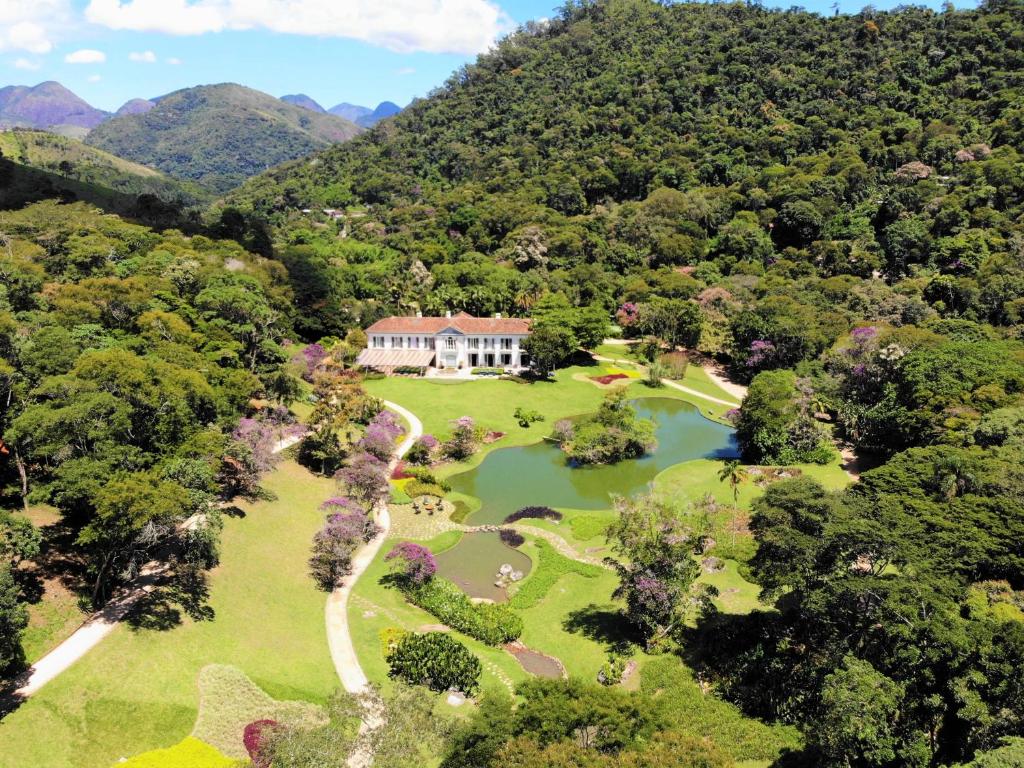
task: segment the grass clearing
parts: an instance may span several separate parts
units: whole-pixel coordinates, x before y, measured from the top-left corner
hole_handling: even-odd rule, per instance
[[[325,637],[324,594],[316,589],[305,571],[310,539],[323,520],[317,505],[333,493],[333,482],[314,476],[292,462],[285,462],[265,479],[264,487],[276,495],[276,500],[239,504],[246,517],[225,519],[221,565],[210,574],[209,602],[215,613],[213,621],[195,622],[183,617],[181,625],[165,630],[119,627],[89,654],[0,722],[0,766],[7,768],[107,768],[121,758],[176,744],[191,732],[199,711],[198,671],[210,663],[233,664],[275,699],[308,701],[323,704],[338,684]]]

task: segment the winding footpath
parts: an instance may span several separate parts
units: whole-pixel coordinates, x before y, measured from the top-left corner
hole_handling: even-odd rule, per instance
[[[691,396],[718,404],[734,408],[739,408],[741,403],[711,396],[666,378],[661,381],[667,386],[683,392]],[[646,367],[634,361],[618,359],[594,354],[593,358],[598,361],[619,364],[625,363],[637,367],[641,372],[646,371]],[[709,371],[704,369],[711,379],[724,389],[723,384],[727,383],[739,390],[739,386],[725,380]]]
[[[138,579],[121,594],[111,600],[101,609],[90,616],[75,632],[33,665],[17,679],[16,683],[21,685],[7,697],[19,702],[28,698],[65,671],[109,635],[142,597],[152,591],[165,571],[164,564],[153,561],[143,566]],[[273,447],[273,453],[279,453],[299,442],[302,436],[292,436],[281,440]],[[183,529],[192,529],[198,522],[201,515],[196,515],[181,524]],[[0,700],[0,713],[4,710]]]

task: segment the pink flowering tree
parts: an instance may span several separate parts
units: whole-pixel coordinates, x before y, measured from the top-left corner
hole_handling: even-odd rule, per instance
[[[336,477],[347,490],[348,496],[362,504],[365,509],[371,509],[389,496],[388,466],[386,462],[371,454],[363,451],[358,451],[347,460],[345,466],[337,472]]]
[[[311,575],[321,589],[331,591],[342,583],[343,579],[352,572],[352,559],[358,548],[375,537],[381,530],[362,512],[330,515],[322,528],[314,535],[309,565]]]
[[[404,542],[397,545],[387,554],[385,559],[392,563],[393,573],[401,579],[411,584],[422,585],[434,576],[437,570],[437,563],[431,551],[425,546],[411,542]]]
[[[463,416],[452,422],[453,429],[452,436],[444,446],[444,452],[447,457],[456,460],[463,460],[473,455],[478,449],[481,437],[481,431],[471,416]]]

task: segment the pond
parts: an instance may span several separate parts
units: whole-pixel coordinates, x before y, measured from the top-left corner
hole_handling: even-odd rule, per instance
[[[477,468],[450,478],[452,490],[479,498],[483,507],[466,520],[469,525],[500,524],[507,515],[525,506],[541,505],[556,508],[581,509],[608,509],[612,495],[630,496],[645,489],[658,473],[678,463],[701,458],[733,458],[739,455],[733,429],[704,418],[696,407],[678,399],[662,398],[645,398],[632,402],[639,416],[656,421],[658,448],[644,457],[612,465],[573,467],[567,464],[565,456],[557,446],[549,442],[497,450],[490,454]]]
[[[471,597],[483,598],[503,603],[507,598],[505,587],[495,585],[501,566],[505,564],[511,565],[513,571],[520,571],[525,576],[531,570],[532,560],[525,554],[504,544],[497,533],[467,533],[455,547],[436,555],[438,572],[455,583]]]
[[[452,490],[479,498],[482,507],[466,520],[469,525],[501,524],[507,515],[525,506],[544,506],[573,509],[608,509],[613,495],[633,495],[646,489],[658,473],[675,464],[701,458],[733,458],[739,455],[733,429],[704,418],[697,408],[681,400],[666,398],[643,398],[633,402],[639,416],[656,421],[657,449],[643,458],[606,466],[570,467],[559,447],[549,442],[495,450],[478,467],[450,478]],[[496,533],[475,533],[464,536],[458,545],[438,556],[439,573],[460,585],[470,596],[504,600],[504,590],[494,586],[495,576],[503,563],[510,563],[518,570],[529,571],[520,564],[529,558],[503,544]]]

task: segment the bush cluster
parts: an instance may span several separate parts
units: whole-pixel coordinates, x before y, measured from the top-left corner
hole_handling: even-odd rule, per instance
[[[469,695],[475,693],[482,670],[482,663],[467,647],[447,634],[438,632],[423,634],[407,634],[399,640],[394,650],[388,657],[390,675],[415,685],[423,685],[437,692],[457,690]]]
[[[561,513],[549,507],[543,506],[529,506],[520,509],[506,516],[504,520],[505,523],[512,523],[524,519],[546,519],[554,521],[559,521],[564,517]]]
[[[407,599],[448,626],[488,645],[498,646],[518,639],[523,630],[522,618],[503,605],[485,604],[474,604],[458,586],[447,580],[436,577],[420,585],[409,584],[405,591]]]

